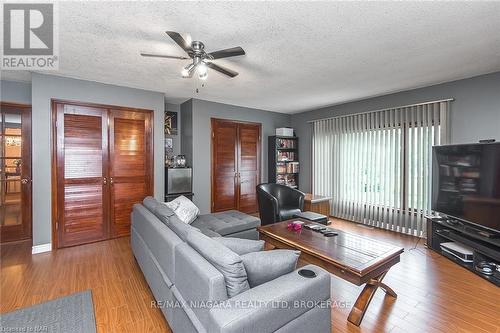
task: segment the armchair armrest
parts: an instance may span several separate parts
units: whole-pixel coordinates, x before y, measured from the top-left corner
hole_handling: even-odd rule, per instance
[[[258,200],[260,217],[263,225],[276,222],[278,217],[279,207],[279,203],[276,197],[275,197],[263,190],[257,189],[258,194],[257,198]]]
[[[228,306],[215,307],[211,309],[209,314],[210,322],[208,332],[227,333],[249,333],[258,332],[262,333],[273,332],[302,315],[319,304],[326,307],[325,311],[330,311],[329,306],[326,301],[330,300],[330,276],[328,272],[314,265],[308,265],[290,273],[246,291],[226,301]],[[301,269],[311,269],[318,275],[314,278],[304,278],[297,273]]]
[[[286,195],[283,196],[284,200],[284,205],[290,207],[296,207],[300,209],[302,211],[304,206],[304,202],[305,194],[302,192],[296,189],[292,188],[288,188],[286,192]]]

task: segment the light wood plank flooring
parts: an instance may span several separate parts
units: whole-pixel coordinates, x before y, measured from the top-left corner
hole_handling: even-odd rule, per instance
[[[340,306],[332,309],[333,332],[500,332],[500,289],[425,247],[424,240],[383,230],[366,228],[347,221],[335,220],[332,226],[405,247],[400,263],[390,270],[384,281],[398,293],[399,297],[394,300],[378,290],[359,328],[347,322],[348,312],[362,288],[332,276],[332,298]],[[0,313],[6,312],[86,289],[92,289],[98,332],[171,332],[160,311],[151,306],[152,295],[131,252],[128,237],[80,246],[32,256],[29,244],[21,243],[1,246]]]

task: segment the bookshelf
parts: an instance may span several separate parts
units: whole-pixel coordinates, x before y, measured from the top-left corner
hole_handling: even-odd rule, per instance
[[[298,137],[268,136],[268,183],[274,183],[283,184],[294,188],[298,188],[299,180],[299,164],[298,141]]]

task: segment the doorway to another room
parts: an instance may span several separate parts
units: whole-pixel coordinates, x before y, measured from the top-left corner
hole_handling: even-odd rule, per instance
[[[4,243],[32,239],[32,198],[31,175],[31,105],[0,102],[1,109],[0,120],[0,222],[0,242]]]

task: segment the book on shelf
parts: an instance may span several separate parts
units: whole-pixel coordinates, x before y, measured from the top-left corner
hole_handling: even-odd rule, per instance
[[[278,159],[277,157],[278,162],[294,161],[296,156],[296,154],[295,152],[285,151],[282,151],[278,152]]]
[[[296,140],[286,139],[281,138],[277,139],[277,148],[288,149],[295,149],[296,147]]]

